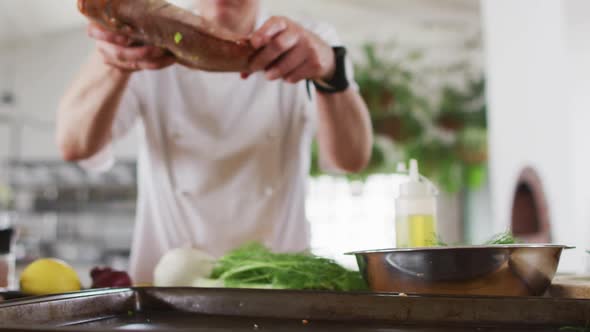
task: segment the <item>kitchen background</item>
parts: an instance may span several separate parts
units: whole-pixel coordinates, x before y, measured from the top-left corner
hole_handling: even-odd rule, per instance
[[[426,175],[435,181],[441,190],[439,221],[442,239],[450,243],[482,243],[494,234],[510,229],[529,242],[555,242],[579,247],[565,254],[561,266],[562,272],[584,272],[587,268],[585,249],[590,247],[590,151],[586,148],[590,135],[586,127],[590,119],[590,28],[590,3],[584,0],[297,0],[266,0],[270,13],[310,17],[333,24],[352,51],[358,82],[371,110],[377,138],[370,168],[362,174],[343,178],[322,174],[316,165],[312,166],[307,204],[315,252],[332,257],[351,267],[355,264],[340,253],[352,250],[394,246],[394,197],[404,177],[394,174],[396,163],[411,157],[418,158]],[[134,132],[117,145],[118,163],[108,173],[88,174],[75,165],[62,162],[54,140],[56,106],[61,94],[94,45],[86,36],[84,20],[76,11],[75,1],[38,1],[2,0],[0,10],[0,225],[13,222],[20,231],[16,254],[21,265],[41,256],[61,257],[82,271],[101,263],[125,269],[134,221],[136,140]]]

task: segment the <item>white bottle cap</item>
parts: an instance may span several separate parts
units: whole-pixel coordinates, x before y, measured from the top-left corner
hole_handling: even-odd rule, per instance
[[[400,197],[407,196],[415,198],[429,197],[434,195],[431,184],[429,182],[425,182],[421,181],[421,177],[419,172],[418,163],[416,160],[412,159],[410,162],[409,181],[408,181],[400,185]]]
[[[409,177],[408,181],[400,185],[399,195],[396,200],[396,215],[400,216],[411,215],[429,215],[436,216],[436,201],[437,189],[427,178],[422,176],[419,174],[418,163],[415,159],[410,161]]]

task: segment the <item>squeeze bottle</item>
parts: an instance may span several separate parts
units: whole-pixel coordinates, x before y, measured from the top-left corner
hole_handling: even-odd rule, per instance
[[[427,247],[433,246],[437,244],[436,224],[436,213],[437,205],[435,188],[431,183],[420,176],[417,161],[411,159],[409,171],[409,180],[400,186],[399,195],[396,200],[396,244],[398,248]]]

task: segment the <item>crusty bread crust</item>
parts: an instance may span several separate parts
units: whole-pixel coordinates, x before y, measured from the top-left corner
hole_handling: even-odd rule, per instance
[[[255,51],[247,38],[233,33],[221,27],[216,26],[203,18],[179,7],[173,5],[163,0],[78,0],[78,9],[91,20],[111,30],[125,34],[146,44],[153,45],[167,49],[178,58],[180,62],[193,68],[209,71],[228,72],[248,72],[248,61]]]

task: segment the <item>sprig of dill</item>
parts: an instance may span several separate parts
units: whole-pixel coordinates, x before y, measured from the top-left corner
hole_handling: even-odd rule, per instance
[[[507,231],[499,234],[497,234],[485,243],[487,245],[498,245],[517,244],[522,242],[514,236],[511,231]]]
[[[274,253],[261,245],[256,243],[249,244],[234,251],[221,258],[213,272],[210,278],[224,281],[225,287],[240,288],[261,288],[284,289],[337,291],[366,291],[368,287],[359,272],[347,270],[332,260],[306,254],[296,254]]]
[[[501,245],[518,244],[522,242],[509,231],[505,231],[507,232],[500,233],[493,236],[490,240],[486,241],[483,245]],[[437,235],[436,240],[434,246],[442,247],[449,246],[449,244],[443,241],[441,237]]]
[[[563,331],[580,332],[590,332],[590,328],[586,327],[580,327],[568,326],[564,326],[559,329],[559,331]]]

